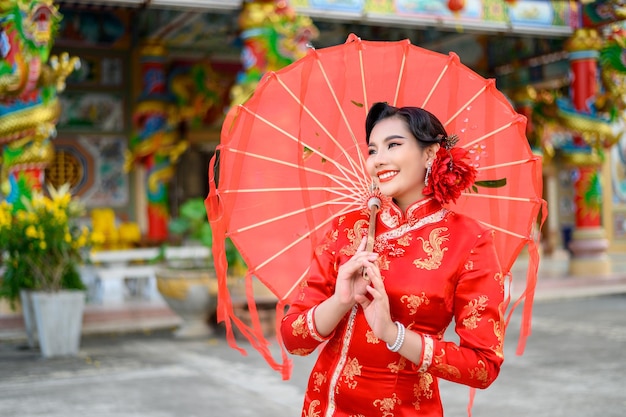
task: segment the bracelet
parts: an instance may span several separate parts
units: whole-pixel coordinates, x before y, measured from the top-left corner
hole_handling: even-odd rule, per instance
[[[402,346],[404,342],[405,334],[406,329],[404,325],[398,321],[395,322],[395,323],[397,327],[398,331],[396,339],[393,345],[388,345],[390,344],[386,343],[388,349],[393,352],[398,352]]]

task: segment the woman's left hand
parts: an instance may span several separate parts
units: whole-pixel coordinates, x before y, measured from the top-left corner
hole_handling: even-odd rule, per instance
[[[376,337],[387,342],[393,343],[396,337],[397,329],[391,318],[390,313],[389,301],[379,269],[376,265],[366,267],[367,276],[370,280],[370,284],[366,288],[369,295],[359,295],[355,297],[356,301],[360,304],[364,311],[365,317]]]

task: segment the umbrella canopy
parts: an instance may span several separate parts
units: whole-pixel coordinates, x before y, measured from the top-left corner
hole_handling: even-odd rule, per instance
[[[258,322],[251,329],[234,315],[228,291],[222,241],[228,236],[240,251],[248,266],[247,280],[257,277],[278,299],[278,322],[295,289],[306,279],[313,253],[334,217],[366,206],[372,182],[366,171],[365,117],[371,105],[380,100],[395,106],[415,106],[427,109],[442,121],[448,133],[459,135],[458,145],[468,150],[478,171],[476,184],[447,208],[466,214],[495,229],[497,251],[504,272],[508,273],[524,246],[529,245],[529,270],[526,282],[523,339],[529,334],[530,314],[539,259],[533,235],[541,208],[545,219],[545,203],[542,199],[542,158],[533,154],[525,135],[526,119],[515,111],[504,95],[496,89],[495,81],[485,79],[461,63],[456,53],[445,55],[414,46],[408,40],[396,42],[364,41],[351,34],[345,44],[311,51],[307,56],[278,71],[266,74],[249,100],[229,112],[223,124],[217,159],[213,159],[210,174],[211,187],[206,202],[214,234],[214,253],[219,286],[219,318],[225,321],[230,333],[232,319],[275,368],[288,374],[288,360],[282,366],[272,359]],[[253,294],[249,293],[248,300],[252,316],[256,313]],[[218,182],[211,176],[218,162]]]

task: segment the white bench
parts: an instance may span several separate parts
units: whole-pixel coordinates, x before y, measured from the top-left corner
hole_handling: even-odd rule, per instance
[[[81,277],[87,287],[89,302],[99,304],[118,304],[126,302],[129,297],[139,297],[143,299],[154,301],[161,300],[156,284],[155,270],[163,263],[157,259],[160,252],[160,248],[142,248],[138,249],[97,251],[90,254],[90,263],[81,267]],[[166,248],[164,253],[165,261],[172,262],[205,262],[211,255],[210,249],[204,246],[183,246]]]

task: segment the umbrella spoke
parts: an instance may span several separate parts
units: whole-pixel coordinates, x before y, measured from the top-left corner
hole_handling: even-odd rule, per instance
[[[344,110],[339,101],[336,95],[336,93],[328,78],[326,71],[323,64],[318,55],[316,55],[316,61],[324,77],[327,86],[335,102],[336,106],[344,121],[345,125],[350,133],[350,137],[355,148],[359,150],[359,145],[357,141],[356,137],[353,131],[352,126],[348,120]],[[361,156],[358,161],[361,171],[365,173],[363,155],[359,152],[359,156]],[[346,155],[351,165],[353,165],[354,161],[350,155]],[[339,147],[343,152],[347,152],[343,148]],[[361,70],[363,73],[363,65]],[[333,140],[336,141],[336,140],[333,136]]]
[[[405,67],[407,55],[409,51],[406,47],[402,56],[402,61],[400,67],[398,78],[398,81],[396,85],[396,90],[394,96],[394,101],[392,105],[397,106],[398,99],[400,91],[400,86],[401,86],[404,74]]]
[[[364,119],[365,121],[369,107],[368,100],[368,96],[366,88],[365,78],[365,74],[363,60],[363,52],[361,48],[359,48],[359,59],[360,67],[361,81],[362,93],[363,91],[364,104],[363,108],[365,113],[364,115]]]
[[[361,204],[365,198],[359,198],[357,194],[353,193],[348,193],[346,187],[341,186],[339,187],[287,187],[265,188],[252,188],[246,189],[242,188],[236,189],[227,189],[219,191],[222,194],[257,193],[259,194],[287,192],[299,192],[322,191],[337,195],[341,197],[340,204],[347,204],[343,201],[348,201],[352,200],[354,203]],[[331,200],[326,202],[331,205],[336,204],[336,200]]]
[[[483,171],[500,168],[526,164],[535,160],[534,158],[529,158],[531,159],[520,160],[504,163],[493,165],[486,166],[477,168],[477,171]]]
[[[346,176],[342,177],[337,175],[331,174],[327,172],[315,169],[278,159],[258,154],[243,151],[233,148],[227,149],[233,153],[242,154],[249,157],[276,163],[276,164],[293,168],[307,172],[320,175],[329,178],[339,185],[345,188],[359,189],[360,188],[367,189],[367,185],[364,185],[362,181],[355,182],[354,180]],[[348,173],[353,175],[357,180],[361,178],[357,172],[346,171]],[[342,171],[342,173],[347,173]],[[349,186],[346,185],[347,182]]]
[[[341,172],[347,171],[345,167],[334,159],[333,159],[314,148],[316,147],[301,140],[260,115],[254,112],[248,108],[242,105],[241,108],[245,109],[250,114],[261,121],[284,135],[290,139],[297,143],[302,143],[308,149],[325,160],[329,161]],[[316,118],[310,112],[293,94],[281,81],[278,77],[275,78],[283,85],[287,92],[293,96],[299,103],[302,109],[306,111],[325,132],[330,137],[333,142],[342,152],[346,157],[350,163],[351,167],[354,170],[348,172],[352,173],[357,180],[363,179],[364,175],[359,175],[358,171],[355,168],[350,155],[346,151]]]
[[[472,146],[488,138],[497,134],[513,125],[513,124],[517,122],[518,121],[512,121],[490,132],[488,132],[484,135],[483,136],[478,138],[471,142],[462,145],[463,148],[467,148]],[[506,139],[506,136],[502,136],[503,139]]]
[[[460,106],[456,113],[453,114],[444,125],[446,127],[462,112],[474,101],[484,93],[488,85],[489,84],[485,84],[482,88],[478,90],[474,96],[467,101],[464,105]]]
[[[442,70],[437,79],[433,84],[430,91],[426,97],[424,101],[420,107],[423,108],[427,108],[427,105],[432,95],[433,95],[437,88],[439,84],[443,78],[449,67],[451,62],[453,62],[453,58],[451,55],[450,58]]]
[[[465,192],[460,194],[469,197],[475,197],[491,199],[502,200],[514,201],[525,202],[535,203],[537,199],[526,198],[522,197],[504,196],[498,196],[479,193],[471,193]]]
[[[293,291],[301,284],[301,282],[307,278],[310,269],[309,265],[300,276],[299,278],[294,281],[294,285],[287,290],[285,294],[281,299],[281,301],[284,301],[288,299]]]
[[[343,154],[354,172],[358,172],[357,165],[354,159],[327,128],[293,92],[280,78],[277,74],[274,74],[275,79],[283,88],[298,104],[324,132]],[[340,171],[346,168],[320,152],[313,146],[306,146],[313,152],[324,158],[333,162]],[[269,125],[280,131],[292,139],[298,142],[298,138],[284,131],[275,125],[255,113],[255,117],[259,118]],[[348,121],[340,106],[338,106],[345,122],[348,127],[353,142],[358,150],[358,145],[351,126]],[[336,103],[337,101],[336,95],[329,82],[325,73],[322,68],[323,75]],[[359,165],[361,172],[365,172],[362,159],[359,159]],[[248,108],[247,110],[252,113]]]
[[[230,235],[241,233],[252,229],[272,223],[276,221],[295,216],[311,211],[315,209],[324,207],[332,204],[341,202],[342,206],[346,206],[351,210],[361,207],[361,205],[347,202],[345,202],[340,198],[326,201],[307,207],[296,210],[286,213],[270,218],[266,219],[262,221],[245,226],[231,232]],[[359,198],[359,202],[361,201]]]
[[[328,224],[333,221],[335,217],[330,217],[316,225],[315,227],[296,239],[292,242],[288,244],[279,251],[262,262],[257,265],[254,269],[254,273],[271,262],[285,253],[290,249],[294,247],[304,240],[308,238],[322,229]],[[306,278],[306,273],[310,266],[309,266],[305,272],[294,284],[290,290],[286,293],[285,297],[287,297],[293,290],[302,280]],[[345,214],[351,211],[351,208],[345,208],[337,213],[338,216]]]
[[[479,222],[488,227],[501,232],[522,240],[526,240],[530,238],[528,236],[524,236],[520,234],[514,232],[494,225],[480,220],[478,220]]]

